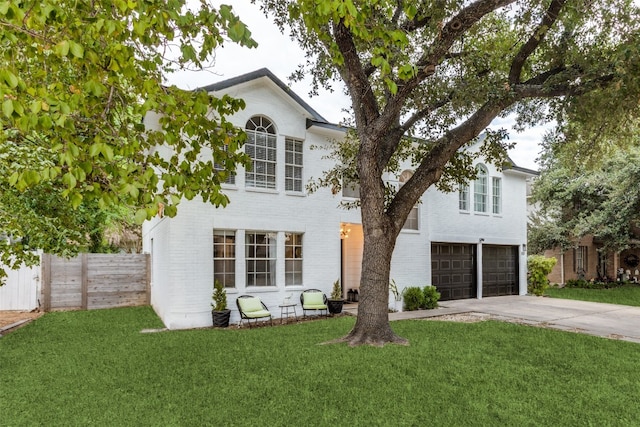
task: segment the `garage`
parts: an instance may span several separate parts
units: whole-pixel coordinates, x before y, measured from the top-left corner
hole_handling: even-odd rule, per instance
[[[518,246],[483,245],[482,250],[482,262],[483,266],[482,281],[482,293],[483,297],[510,295],[515,295],[519,294],[518,253]]]
[[[432,243],[431,250],[432,274],[432,283],[441,294],[440,301],[474,298],[477,296],[477,284],[475,278],[475,245],[465,244],[439,243]]]

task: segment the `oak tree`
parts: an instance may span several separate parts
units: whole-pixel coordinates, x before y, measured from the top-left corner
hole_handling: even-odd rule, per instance
[[[458,0],[436,1],[380,0],[261,0],[262,7],[283,29],[287,29],[307,53],[307,61],[293,76],[313,74],[314,88],[329,86],[336,80],[342,81],[351,100],[351,115],[357,139],[355,154],[356,175],[359,181],[364,244],[358,316],[355,326],[342,340],[354,345],[365,344],[406,343],[389,326],[387,305],[390,264],[397,236],[413,206],[425,191],[446,176],[461,177],[469,162],[458,162],[459,150],[488,128],[495,118],[516,113],[520,127],[569,116],[588,117],[601,127],[630,110],[637,111],[640,89],[640,25],[638,9],[633,2],[625,0],[580,1],[564,0]],[[409,156],[415,165],[414,175],[391,197],[387,197],[383,173],[397,155]],[[506,140],[493,137],[486,141],[496,152]],[[402,142],[408,137],[419,137],[422,143],[409,146]]]

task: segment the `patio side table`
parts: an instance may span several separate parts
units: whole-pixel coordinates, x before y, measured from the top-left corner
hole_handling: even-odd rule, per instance
[[[287,321],[291,313],[294,315],[294,319],[297,321],[296,305],[298,305],[293,303],[290,304],[283,304],[279,305],[279,306],[281,310],[281,325],[286,317]]]

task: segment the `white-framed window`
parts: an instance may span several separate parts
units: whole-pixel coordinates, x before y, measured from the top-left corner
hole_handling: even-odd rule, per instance
[[[303,284],[302,269],[303,265],[302,248],[303,234],[287,233],[285,235],[285,286],[302,286]]]
[[[251,169],[246,171],[246,187],[272,189],[276,189],[276,168],[277,140],[275,127],[270,120],[262,116],[255,116],[246,122],[245,130],[247,135],[247,140],[245,144],[245,153],[251,157],[252,161],[252,165]]]
[[[246,280],[246,286],[276,286],[276,268],[277,246],[277,233],[273,232],[246,232],[245,237]]]
[[[464,184],[466,185],[461,185],[459,189],[459,210],[462,211],[467,211],[467,213],[470,209],[469,207],[470,189],[468,184]]]
[[[346,181],[343,184],[342,191],[342,195],[343,197],[359,199],[360,197],[360,185],[357,183]]]
[[[302,192],[303,173],[303,142],[292,138],[285,138],[285,190],[287,191]]]
[[[222,174],[226,175],[226,179],[221,179],[221,181],[219,182],[232,185],[236,185],[236,174],[225,171],[225,167],[221,164],[215,163],[214,166],[215,170]],[[228,152],[228,147],[226,144],[224,147],[224,151]]]
[[[403,226],[403,229],[408,230],[419,230],[419,208],[417,202],[413,207],[406,220]],[[409,170],[405,170],[400,174],[398,182],[399,182],[399,189],[413,176],[413,172]]]
[[[492,214],[502,214],[502,191],[501,178],[493,177],[492,180]]]
[[[214,230],[213,235],[213,251],[214,273],[214,281],[216,280],[223,284],[225,288],[234,288],[236,285],[235,279],[236,241],[235,231],[225,230]]]
[[[488,184],[487,169],[482,165],[476,166],[477,174],[476,180],[474,182],[474,211],[476,212],[487,213]]]

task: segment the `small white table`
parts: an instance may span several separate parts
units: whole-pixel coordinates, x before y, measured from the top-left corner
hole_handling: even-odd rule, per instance
[[[291,313],[295,314],[294,315],[295,320],[297,321],[296,304],[294,303],[290,303],[288,304],[280,304],[279,306],[281,310],[281,323],[282,325],[284,318],[288,319]]]

